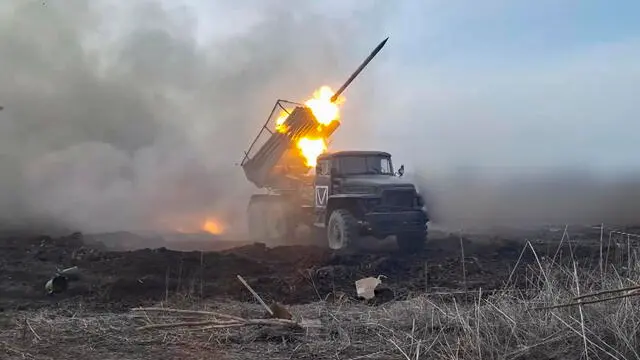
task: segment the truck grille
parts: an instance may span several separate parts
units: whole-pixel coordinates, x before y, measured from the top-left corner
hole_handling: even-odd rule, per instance
[[[384,190],[382,197],[382,205],[390,207],[399,207],[408,208],[413,207],[415,199],[415,192],[412,190]]]

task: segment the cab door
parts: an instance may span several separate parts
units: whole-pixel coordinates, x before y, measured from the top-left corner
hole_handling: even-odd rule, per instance
[[[330,160],[326,159],[322,159],[318,161],[316,168],[316,174],[314,182],[314,208],[316,216],[315,224],[319,226],[324,226],[324,219],[329,198],[331,182],[330,171]]]

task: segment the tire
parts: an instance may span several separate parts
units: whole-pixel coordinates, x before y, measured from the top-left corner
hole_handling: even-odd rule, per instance
[[[332,212],[330,216],[326,231],[328,245],[331,250],[341,250],[346,249],[357,243],[358,237],[358,224],[356,218],[348,211],[343,209],[339,209]]]
[[[417,253],[421,252],[425,249],[426,243],[426,233],[410,233],[408,234],[400,234],[396,235],[397,244],[401,252],[406,253]]]

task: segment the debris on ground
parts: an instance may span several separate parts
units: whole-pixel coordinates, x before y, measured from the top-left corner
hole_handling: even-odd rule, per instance
[[[640,286],[634,284],[634,286],[617,289],[604,290],[594,293],[574,297],[571,302],[562,304],[531,308],[533,310],[548,310],[576,306],[599,303],[619,299],[631,297],[640,296]],[[619,294],[601,298],[595,298],[602,295],[615,294]],[[588,300],[583,299],[593,298]]]
[[[45,284],[45,291],[50,295],[58,294],[63,292],[68,289],[69,282],[79,280],[79,270],[77,266],[72,267],[61,270],[58,270],[54,276]]]
[[[280,319],[292,320],[292,315],[281,303],[275,302],[268,306],[265,302],[253,288],[239,275],[236,276],[240,281],[251,293],[254,297],[266,310],[269,316],[273,318]]]
[[[311,321],[307,320],[303,321],[298,321],[286,319],[249,319],[213,311],[184,310],[180,309],[150,307],[148,308],[138,308],[130,309],[134,312],[142,314],[136,318],[145,320],[147,324],[137,328],[137,330],[166,329],[176,328],[195,330],[204,330],[241,327],[246,326],[256,325],[280,327],[296,330],[319,326],[318,322]],[[157,314],[171,314],[185,320],[179,321],[160,323],[155,322],[153,319],[159,320]],[[197,320],[193,320],[194,317],[201,318]]]
[[[375,296],[375,291],[377,287],[382,283],[381,278],[384,275],[380,275],[377,277],[369,277],[357,280],[355,283],[357,295],[359,298],[363,298],[367,300],[373,299]]]
[[[354,282],[365,277],[384,274],[387,278],[374,289],[378,294],[370,302],[380,303],[382,287],[389,286],[388,297],[397,300],[408,299],[412,294],[424,293],[426,288],[445,291],[482,289],[484,293],[503,287],[522,251],[523,243],[513,240],[468,241],[464,248],[465,257],[475,257],[479,266],[466,265],[462,269],[459,238],[431,238],[424,252],[407,255],[390,253],[388,249],[376,248],[359,253],[333,256],[331,251],[313,246],[288,246],[270,247],[250,245],[222,251],[175,251],[162,248],[127,251],[112,251],[95,247],[79,234],[63,237],[28,236],[17,234],[0,237],[0,266],[3,274],[0,278],[0,309],[33,309],[55,306],[62,301],[81,301],[90,309],[126,312],[131,308],[151,306],[174,296],[185,296],[215,300],[255,301],[255,296],[235,277],[240,273],[267,305],[276,302],[289,306],[327,300],[340,303],[357,299]],[[76,267],[82,271],[82,280],[52,298],[43,293],[43,283],[55,273],[57,264]],[[600,242],[583,241],[577,246],[564,243],[560,251],[573,252],[574,256],[587,262],[600,258]],[[527,251],[519,260],[521,264],[511,283],[515,288],[523,288],[527,286],[526,265],[536,263],[535,257]],[[540,255],[550,250],[552,255],[557,251],[558,246],[539,241],[533,244]],[[549,243],[557,244],[556,234],[549,234]],[[599,239],[599,229],[594,236]],[[536,239],[544,236],[536,233]]]
[[[277,302],[273,302],[269,307],[271,311],[271,315],[273,318],[291,320],[293,319],[293,315],[281,304]]]

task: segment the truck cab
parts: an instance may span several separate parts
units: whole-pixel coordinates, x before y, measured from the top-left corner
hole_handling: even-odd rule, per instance
[[[427,233],[428,214],[422,198],[412,183],[402,179],[403,170],[395,173],[390,153],[379,151],[341,151],[319,155],[317,161],[314,183],[314,227],[323,230],[330,248],[338,250],[354,246],[359,239],[365,236],[371,236],[378,239],[383,239],[389,236],[395,236],[401,250],[418,251],[424,247]]]

